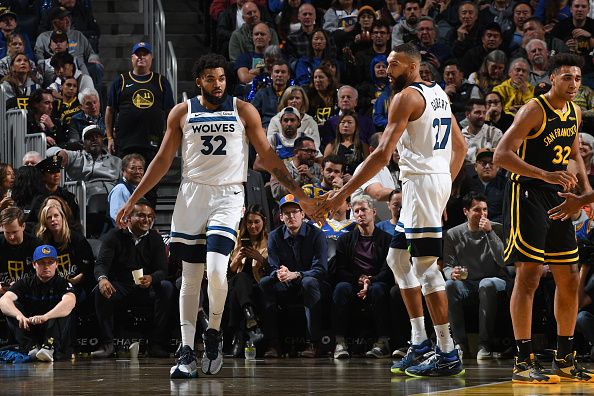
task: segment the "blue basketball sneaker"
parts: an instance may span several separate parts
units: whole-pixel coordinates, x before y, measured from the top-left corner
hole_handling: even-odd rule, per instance
[[[394,363],[391,367],[391,372],[394,374],[398,374],[402,375],[406,374],[405,370],[409,367],[417,365],[429,358],[434,354],[433,346],[431,340],[427,339],[418,345],[411,344],[405,356],[401,360]]]
[[[407,375],[414,377],[432,377],[455,376],[463,375],[465,372],[462,362],[460,358],[458,349],[454,348],[451,352],[445,353],[440,350],[437,346],[435,355],[423,362],[415,366],[408,367],[405,371]]]

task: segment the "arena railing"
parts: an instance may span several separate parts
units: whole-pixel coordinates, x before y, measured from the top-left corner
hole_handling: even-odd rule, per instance
[[[153,48],[154,70],[167,78],[172,87],[174,99],[177,103],[177,59],[171,41],[166,42],[165,15],[161,0],[139,0],[139,5],[140,11],[144,16],[144,34]]]
[[[79,208],[80,219],[82,226],[82,231],[83,235],[86,235],[86,228],[87,224],[86,215],[86,201],[87,203],[86,194],[86,186],[84,181],[68,181],[63,183],[63,187],[65,188],[70,192],[75,195]],[[62,180],[64,180],[64,173],[62,173]]]

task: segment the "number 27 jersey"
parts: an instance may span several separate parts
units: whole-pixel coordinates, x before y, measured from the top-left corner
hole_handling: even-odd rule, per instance
[[[451,130],[452,114],[448,96],[438,84],[428,85],[421,83],[413,83],[409,87],[416,90],[425,98],[425,108],[419,119],[409,122],[406,129],[398,142],[397,149],[400,155],[399,165],[401,173],[401,179],[413,174],[450,174],[450,163],[452,148],[450,136]]]
[[[228,95],[225,101],[215,110],[210,110],[201,105],[198,96],[187,100],[188,111],[182,132],[183,132],[182,147],[182,176],[194,182],[213,186],[243,183],[247,178],[248,156],[248,143],[244,127],[237,110],[237,98]]]

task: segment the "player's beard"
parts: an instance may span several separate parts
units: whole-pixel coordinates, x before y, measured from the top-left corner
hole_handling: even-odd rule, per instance
[[[227,94],[226,89],[221,97],[219,97],[209,94],[206,90],[202,89],[202,94],[205,100],[209,103],[215,106],[219,106],[220,105],[225,101],[227,97]]]
[[[390,79],[390,87],[393,93],[398,93],[402,91],[405,87],[409,85],[408,83],[407,76],[403,74],[395,78]]]

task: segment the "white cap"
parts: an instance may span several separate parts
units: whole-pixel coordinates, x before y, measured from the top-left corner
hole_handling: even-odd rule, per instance
[[[280,111],[280,118],[281,118],[286,114],[295,114],[299,120],[300,119],[301,119],[300,113],[296,108],[291,106],[287,106]]]
[[[98,125],[90,125],[86,127],[85,127],[82,132],[82,139],[84,140],[87,133],[97,130],[101,135],[103,135],[103,131],[101,129]]]

